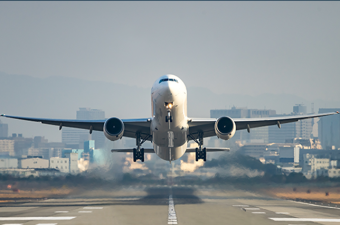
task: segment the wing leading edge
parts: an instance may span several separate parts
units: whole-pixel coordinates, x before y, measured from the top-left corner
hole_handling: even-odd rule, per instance
[[[240,130],[274,125],[278,125],[279,127],[283,124],[287,123],[296,122],[300,120],[313,118],[339,114],[339,112],[334,112],[330,113],[315,114],[300,116],[302,115],[296,116],[277,117],[255,118],[237,118],[233,119],[236,125],[236,130]],[[206,119],[198,119],[200,118],[194,119],[194,118],[189,120],[189,127],[190,135],[194,136],[198,135],[199,132],[203,132],[203,137],[208,137],[215,136],[215,130],[214,126],[217,119],[212,118]]]
[[[90,131],[103,131],[103,127],[106,119],[102,120],[76,120],[54,119],[38,118],[13,116],[2,114],[1,116],[9,118],[23,120],[36,122],[40,122],[44,124],[59,126],[59,129],[62,129],[62,127],[69,127],[74,128],[85,129]],[[141,135],[150,136],[150,118],[142,118],[140,119],[128,119],[122,120],[125,128],[123,136],[128,137],[135,138],[138,131]],[[149,136],[148,140],[151,139]]]

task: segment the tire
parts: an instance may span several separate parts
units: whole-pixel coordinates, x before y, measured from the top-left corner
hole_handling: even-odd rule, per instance
[[[204,148],[203,151],[203,160],[206,161],[206,154],[207,156],[206,148]]]
[[[134,147],[133,152],[133,161],[136,162],[136,149]]]
[[[141,161],[144,162],[144,148],[141,148],[140,152],[141,150]]]
[[[196,161],[198,161],[198,148],[196,148]]]

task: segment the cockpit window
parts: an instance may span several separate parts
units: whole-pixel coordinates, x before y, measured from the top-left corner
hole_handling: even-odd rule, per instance
[[[173,81],[178,83],[178,80],[177,79],[169,78],[166,78],[162,79],[158,82],[161,83],[167,81]]]

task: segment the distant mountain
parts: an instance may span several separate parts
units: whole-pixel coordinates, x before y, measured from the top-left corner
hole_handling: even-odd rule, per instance
[[[76,111],[81,107],[86,107],[104,110],[106,117],[110,117],[115,116],[121,118],[149,117],[151,114],[151,100],[150,95],[152,82],[149,88],[144,88],[108,82],[98,81],[91,81],[73,78],[61,77],[37,78],[24,75],[11,75],[4,73],[0,73],[0,113],[15,115],[37,117],[74,119],[76,115]],[[273,109],[280,113],[291,113],[293,105],[299,103],[304,103],[310,108],[311,102],[296,96],[287,94],[274,95],[272,94],[264,94],[258,96],[217,94],[204,87],[188,87],[188,114],[192,117],[210,117],[210,109],[220,109],[229,108],[232,106],[265,109]],[[9,124],[10,133],[23,133],[25,137],[44,136],[51,141],[61,141],[61,132],[56,127],[29,122],[26,122],[0,118],[2,122]],[[340,107],[340,101],[336,102],[329,102],[318,100],[314,100],[316,112],[318,107]]]

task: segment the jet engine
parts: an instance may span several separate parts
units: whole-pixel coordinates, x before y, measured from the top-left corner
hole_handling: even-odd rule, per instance
[[[105,137],[112,141],[114,141],[118,140],[123,136],[124,130],[124,124],[120,119],[113,117],[109,119],[104,123],[104,125],[103,129]]]
[[[227,117],[220,117],[215,123],[215,132],[218,138],[220,138],[224,140],[227,140],[233,137],[236,131],[236,127],[235,123],[231,118]]]

